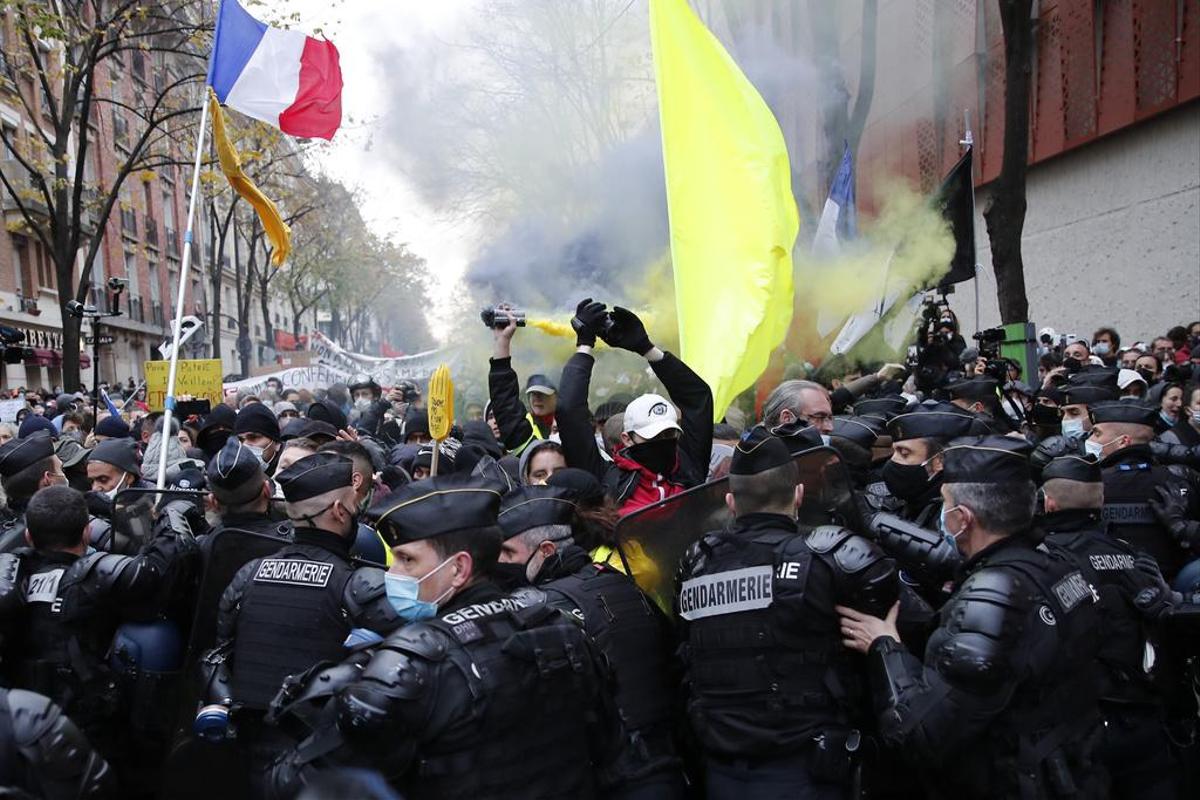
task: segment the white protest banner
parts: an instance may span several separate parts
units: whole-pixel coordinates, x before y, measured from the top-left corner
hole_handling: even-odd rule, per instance
[[[16,422],[16,414],[23,408],[27,408],[27,402],[22,398],[17,399],[10,399],[0,400],[0,421],[5,422]]]
[[[306,367],[294,367],[240,381],[222,384],[226,395],[240,391],[245,391],[251,394],[260,394],[270,379],[279,379],[283,388],[308,389],[326,388],[335,382],[348,383],[352,378],[352,374],[324,364],[317,364]]]
[[[456,355],[447,350],[431,350],[409,356],[386,358],[365,355],[348,351],[318,332],[314,332],[309,339],[310,350],[316,353],[320,362],[355,376],[361,374],[371,376],[380,386],[391,387],[403,379],[425,384],[439,364],[446,363],[453,367]]]

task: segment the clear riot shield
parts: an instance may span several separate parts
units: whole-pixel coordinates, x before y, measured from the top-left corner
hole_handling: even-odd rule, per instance
[[[152,538],[156,511],[168,502],[184,500],[194,503],[202,513],[208,493],[200,490],[140,488],[131,488],[120,491],[114,499],[111,521],[111,537],[105,549],[110,552],[131,555],[135,554]]]
[[[625,564],[640,586],[649,593],[664,610],[673,613],[676,573],[681,559],[688,547],[707,533],[725,528],[733,518],[724,501],[728,490],[728,478],[723,478],[691,489],[679,495],[638,510],[621,519],[616,528],[617,541]],[[836,524],[858,531],[863,529],[853,494],[853,483],[840,455],[830,447],[817,447],[798,454],[795,459],[804,489],[803,502],[799,512],[799,524],[809,526]]]

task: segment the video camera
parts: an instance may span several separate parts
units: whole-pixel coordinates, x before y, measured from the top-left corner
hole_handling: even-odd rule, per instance
[[[526,312],[515,308],[501,308],[497,306],[487,306],[482,309],[480,317],[486,327],[497,329],[506,328],[511,321],[515,321],[516,327],[526,327]]]

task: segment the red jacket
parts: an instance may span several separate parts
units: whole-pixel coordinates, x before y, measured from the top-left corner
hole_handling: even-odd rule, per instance
[[[663,476],[652,472],[639,463],[624,456],[621,450],[613,454],[613,462],[623,470],[636,474],[636,483],[626,496],[619,509],[619,513],[624,516],[648,505],[684,492],[686,487]],[[678,473],[678,455],[677,462],[672,474]]]

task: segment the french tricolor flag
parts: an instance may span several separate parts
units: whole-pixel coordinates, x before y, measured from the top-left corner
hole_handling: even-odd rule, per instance
[[[214,45],[207,79],[221,103],[242,113],[276,126],[283,132],[296,137],[331,139],[340,125],[342,81],[337,50],[331,42],[310,37],[298,32],[271,27],[249,15],[237,0],[222,0],[216,24]]]

